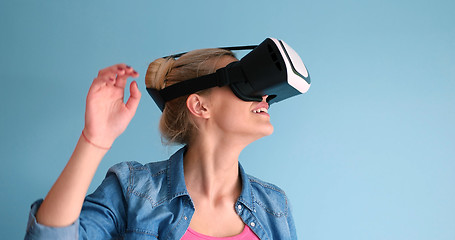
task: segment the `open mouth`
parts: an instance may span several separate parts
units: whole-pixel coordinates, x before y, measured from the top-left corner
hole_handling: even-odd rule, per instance
[[[259,108],[254,110],[251,112],[256,113],[263,113],[261,112],[265,113],[268,113],[268,109],[266,108]]]

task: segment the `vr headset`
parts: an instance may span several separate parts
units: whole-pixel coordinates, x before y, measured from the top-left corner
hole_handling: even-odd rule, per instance
[[[165,103],[179,97],[191,94],[208,88],[217,87],[229,86],[235,95],[239,98],[245,101],[262,101],[262,96],[268,95],[267,102],[271,104],[308,91],[311,83],[309,74],[301,59],[295,51],[283,41],[272,38],[268,38],[260,44],[253,46],[225,47],[220,49],[233,50],[243,50],[254,49],[238,61],[232,62],[225,67],[219,69],[214,73],[183,81],[164,88],[162,90],[158,90],[151,88],[147,88],[148,92],[162,112],[164,109]],[[177,58],[186,53],[181,53],[165,57]]]

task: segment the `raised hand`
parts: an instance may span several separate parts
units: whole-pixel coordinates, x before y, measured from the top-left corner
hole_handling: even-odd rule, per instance
[[[89,90],[86,102],[85,125],[83,134],[89,142],[96,146],[103,148],[109,148],[117,137],[125,130],[135,113],[139,103],[141,95],[136,82],[132,81],[130,85],[130,96],[126,103],[124,101],[124,92],[128,77],[132,77],[136,78],[140,75],[132,68],[124,64],[118,64],[106,68],[99,71],[98,75],[94,80]]]
[[[126,83],[128,77],[137,77],[140,75],[130,67],[124,64],[118,64],[99,71],[98,75],[94,80],[90,88],[87,96],[85,120],[85,127],[72,155],[64,169],[37,211],[36,216],[38,223],[48,226],[59,227],[67,226],[73,223],[79,217],[85,196],[98,166],[108,149],[116,138],[124,131],[134,115],[140,100],[141,94],[135,81],[130,84],[130,96],[126,103],[124,101],[124,92]]]

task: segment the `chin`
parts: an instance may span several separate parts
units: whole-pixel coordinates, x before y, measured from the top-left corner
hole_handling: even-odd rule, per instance
[[[268,131],[265,136],[267,136],[271,135],[274,131],[274,128],[271,124],[270,127],[268,130]]]
[[[260,134],[260,137],[259,138],[265,137],[271,135],[273,133],[274,129],[273,125],[270,124],[269,126],[263,128],[263,130]]]

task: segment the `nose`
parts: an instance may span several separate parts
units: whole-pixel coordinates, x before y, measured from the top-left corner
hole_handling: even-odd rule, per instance
[[[263,102],[267,102],[268,95],[264,95],[263,97],[262,95],[262,100]]]

